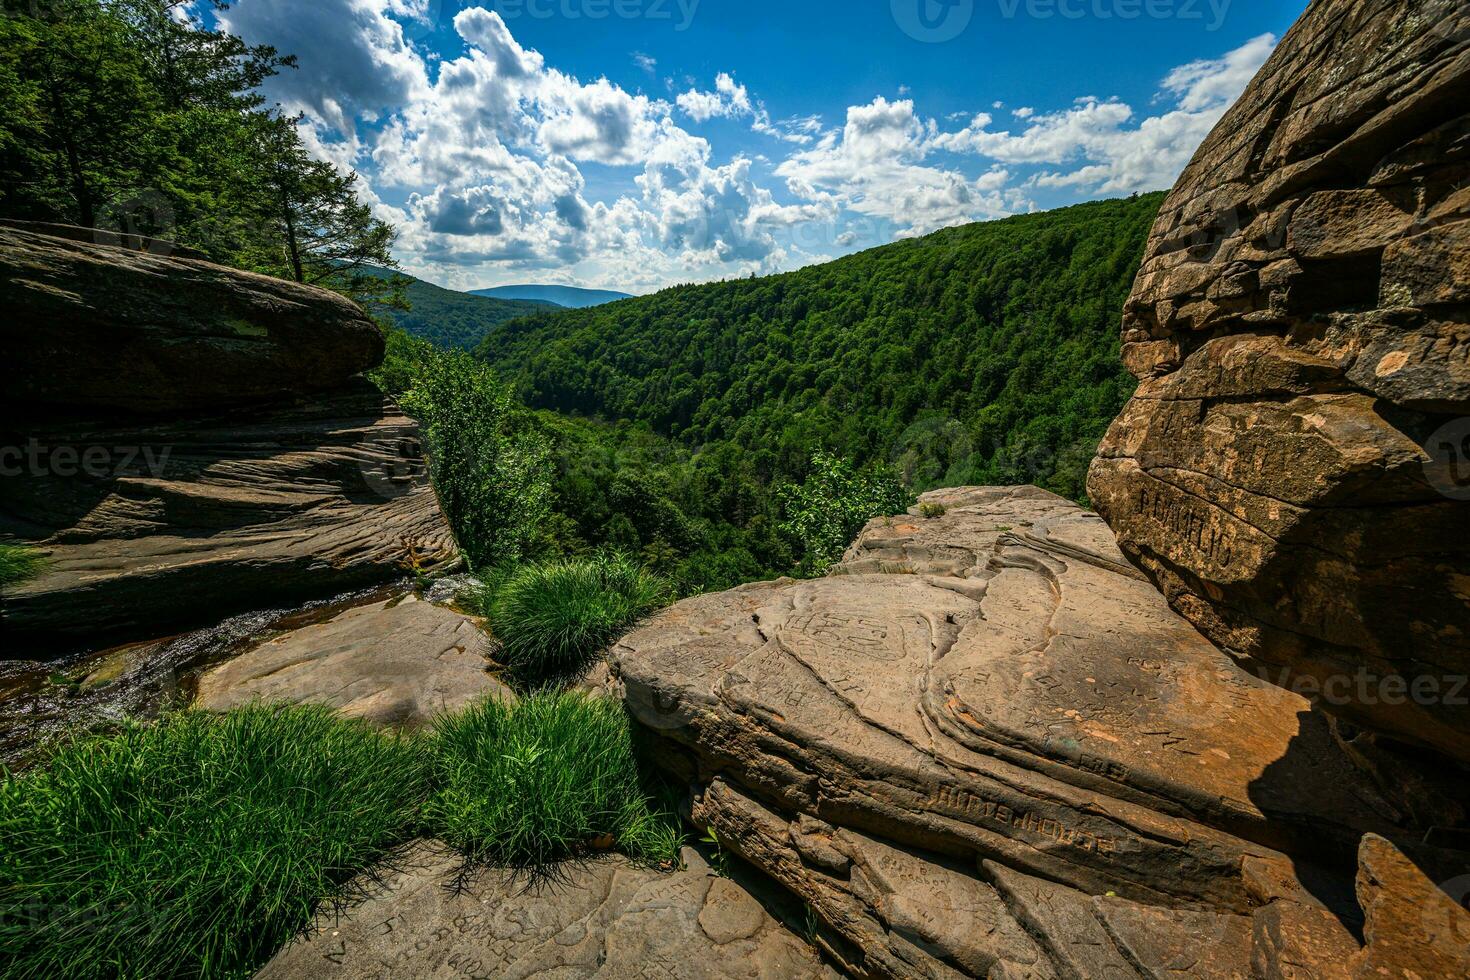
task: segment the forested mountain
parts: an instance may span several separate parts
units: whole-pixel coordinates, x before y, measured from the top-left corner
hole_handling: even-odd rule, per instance
[[[855,462],[895,462],[912,489],[971,483],[1034,483],[1081,499],[1087,465],[1105,428],[1136,384],[1119,361],[1118,322],[1161,194],[1148,194],[945,230],[783,275],[669,289],[651,296],[591,309],[543,313],[493,328],[477,351],[535,407],[645,423],[693,448],[732,443],[745,451],[744,463],[770,481],[805,477],[813,452],[824,449]]]
[[[630,294],[616,291],[591,289],[561,285],[517,284],[469,291],[474,295],[505,299],[539,300],[568,308],[586,308],[628,298]]]
[[[410,308],[406,310],[390,309],[385,311],[397,325],[412,335],[429,341],[441,347],[473,350],[491,328],[515,318],[559,308],[548,302],[491,298],[447,289],[394,271],[376,270],[385,277],[391,276],[406,281],[403,296]]]

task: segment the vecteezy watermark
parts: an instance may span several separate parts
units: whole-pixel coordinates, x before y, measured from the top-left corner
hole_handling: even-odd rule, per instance
[[[964,32],[972,20],[975,10],[974,0],[891,0],[891,12],[895,21],[904,32],[916,40],[927,43],[942,43],[954,39]]]
[[[367,489],[384,501],[397,499],[426,484],[428,472],[425,453],[421,442],[417,437],[404,436],[378,445],[359,458],[359,466]]]
[[[33,438],[24,445],[0,446],[0,476],[71,477],[82,475],[102,479],[126,473],[142,473],[155,478],[162,477],[171,452],[170,446],[46,445]]]
[[[1233,0],[994,0],[1000,17],[1006,20],[1022,18],[1037,20],[1061,19],[1074,21],[1086,19],[1131,21],[1140,19],[1198,21],[1210,32],[1218,31],[1224,24]],[[891,13],[899,28],[916,40],[927,43],[942,43],[959,37],[971,23],[977,10],[975,0],[890,0]]]
[[[1003,18],[1010,20],[1020,16],[1040,20],[1059,18],[1069,20],[1135,20],[1139,19],[1193,21],[1203,21],[1206,31],[1214,32],[1224,25],[1232,0],[996,0]]]
[[[1426,480],[1442,495],[1454,500],[1465,501],[1470,500],[1470,417],[1463,417],[1444,424],[1424,444],[1427,456],[1423,465]]]
[[[687,31],[692,24],[701,0],[494,0],[489,6],[508,23],[520,17],[545,20],[558,18],[566,20],[603,20],[607,19],[665,21],[673,22],[675,31]]]
[[[1337,673],[1324,676],[1296,672],[1287,667],[1276,670],[1262,667],[1256,671],[1261,680],[1293,692],[1309,700],[1339,707],[1352,705],[1365,706],[1399,706],[1404,705],[1464,707],[1470,706],[1470,676],[1421,674],[1411,678],[1398,674],[1380,675],[1361,667],[1355,674]]]

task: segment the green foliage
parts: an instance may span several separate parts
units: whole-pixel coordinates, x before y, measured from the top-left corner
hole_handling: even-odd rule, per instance
[[[926,519],[933,519],[946,515],[946,509],[944,505],[936,502],[924,502],[919,505],[919,512],[920,516]]]
[[[367,263],[390,266],[394,233],[358,199],[356,174],[343,174],[306,153],[293,120],[266,106],[258,84],[296,62],[267,46],[249,46],[237,37],[207,28],[199,13],[173,0],[0,0],[0,148],[0,217],[63,222],[161,237],[198,249],[224,264],[331,287],[360,302],[399,305],[390,281],[363,273]],[[223,10],[223,2],[200,4]]]
[[[40,552],[28,547],[0,543],[0,588],[25,581],[38,575],[44,567],[45,561]]]
[[[521,560],[539,537],[551,504],[551,461],[545,441],[528,424],[509,388],[489,370],[463,352],[436,350],[423,342],[395,340],[400,357],[388,371],[386,384],[408,384],[402,395],[402,406],[418,420],[427,442],[433,483],[442,507],[464,553],[475,567],[489,567]]]
[[[530,405],[569,413],[639,422],[701,452],[727,446],[768,485],[803,480],[811,454],[821,449],[859,464],[889,461],[914,491],[968,483],[1034,483],[1081,500],[1087,459],[1136,384],[1119,360],[1118,322],[1161,195],[1152,194],[954,228],[779,276],[682,287],[602,307],[539,314],[492,329],[478,353],[520,388]]]
[[[462,714],[439,719],[430,737],[436,790],[426,807],[426,819],[431,833],[464,851],[472,860],[534,867],[579,854],[616,847],[635,857],[653,861],[675,860],[682,840],[676,817],[666,808],[656,806],[640,780],[630,723],[619,702],[575,693],[546,692],[530,695],[514,705],[492,698]]]
[[[294,933],[308,924],[318,903],[414,831],[418,805],[428,793],[415,744],[336,717],[327,709],[250,707],[219,716],[189,710],[150,726],[127,725],[113,734],[82,736],[58,746],[46,763],[0,782],[0,947],[6,951],[0,977],[235,976],[257,966]]]
[[[502,655],[513,673],[520,681],[535,683],[578,676],[633,623],[666,604],[670,597],[668,584],[622,555],[605,554],[592,557],[537,563],[516,568],[489,586],[492,596],[488,604],[490,625],[502,645]]]
[[[671,579],[680,595],[727,589],[749,580],[779,576],[795,562],[789,542],[776,531],[780,510],[768,487],[769,473],[761,470],[753,456],[732,445],[710,446],[699,452],[649,430],[646,424],[606,423],[543,412],[537,418],[551,444],[559,467],[554,482],[553,516],[542,549],[550,556],[575,556],[608,549],[638,555],[649,569]]]
[[[839,558],[868,521],[876,517],[902,513],[913,499],[890,468],[872,465],[860,470],[830,454],[819,452],[813,457],[811,471],[803,484],[781,486],[776,491],[788,516],[781,529],[799,542],[803,553],[797,571],[807,575],[821,575]]]

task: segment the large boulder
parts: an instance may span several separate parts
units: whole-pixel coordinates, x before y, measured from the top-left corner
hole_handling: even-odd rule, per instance
[[[1142,383],[1104,440],[1089,477],[1089,495],[1129,556],[1193,625],[1262,676],[1307,695],[1355,726],[1470,761],[1470,358],[1470,6],[1459,0],[1315,0],[1201,147],[1161,208],[1123,321],[1124,359]]]
[[[834,938],[830,948],[861,976],[936,976],[948,969],[984,976],[1117,976],[1150,975],[1237,976],[1250,960],[1257,913],[1290,914],[1260,957],[1271,964],[1306,959],[1305,944],[1352,956],[1359,948],[1316,918],[1356,915],[1351,886],[1357,844],[1365,830],[1401,839],[1401,816],[1347,758],[1306,699],[1248,674],[1180,617],[1124,558],[1098,516],[1034,487],[939,490],[923,498],[936,519],[908,515],[872,522],[829,577],[761,583],[681,602],[626,636],[613,650],[613,681],[669,768],[691,783],[694,819],[809,902]]]
[[[240,271],[192,258],[41,233],[31,226],[0,226],[0,339],[9,364],[3,398],[9,411],[46,418],[58,411],[122,410],[153,413],[206,409],[224,404],[329,391],[381,361],[385,345],[379,329],[353,303],[330,291]]]

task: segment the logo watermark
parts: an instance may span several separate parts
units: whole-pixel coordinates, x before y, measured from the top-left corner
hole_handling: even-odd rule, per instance
[[[610,19],[672,22],[674,31],[682,32],[691,28],[701,0],[494,0],[489,7],[508,23],[523,17],[540,20],[560,19],[597,21]]]
[[[1462,417],[1445,424],[1429,437],[1425,445],[1427,456],[1424,463],[1425,478],[1442,496],[1459,501],[1470,501],[1470,417]]]
[[[975,0],[891,0],[891,14],[901,30],[916,40],[926,43],[942,43],[955,39],[967,29],[975,12]]]
[[[33,438],[22,445],[0,446],[0,477],[73,477],[81,475],[101,479],[127,474],[141,474],[156,478],[163,477],[172,450],[171,446],[139,445],[125,446],[103,445],[45,444]]]

